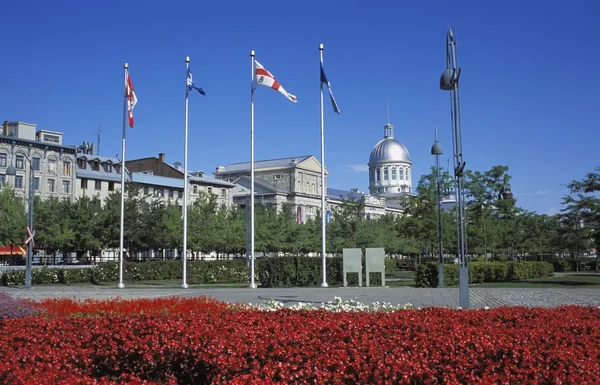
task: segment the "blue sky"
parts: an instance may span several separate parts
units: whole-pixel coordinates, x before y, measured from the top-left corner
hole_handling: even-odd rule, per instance
[[[368,175],[365,169],[372,146],[382,138],[388,100],[397,139],[407,145],[413,160],[413,186],[435,161],[429,153],[436,125],[445,151],[443,164],[452,153],[449,93],[438,89],[439,76],[445,67],[445,27],[456,23],[460,67],[464,157],[470,170],[486,170],[495,164],[509,165],[513,190],[520,206],[541,213],[556,213],[569,181],[580,178],[600,164],[600,77],[598,73],[600,33],[594,26],[600,15],[599,1],[438,1],[418,2],[350,1],[172,2],[129,1],[125,2],[35,1],[3,4],[3,55],[0,65],[0,119],[32,122],[43,128],[65,132],[65,143],[95,142],[96,126],[102,125],[101,156],[120,155],[123,95],[123,62],[128,62],[139,103],[135,108],[135,129],[128,129],[127,159],[165,154],[168,162],[183,161],[185,56],[190,56],[195,82],[206,90],[207,98],[195,93],[190,96],[189,169],[212,173],[217,165],[249,160],[250,100],[250,50],[255,49],[258,59],[299,102],[295,105],[276,92],[260,86],[256,96],[256,160],[310,154],[320,157],[318,45],[324,43],[325,68],[342,113],[338,117],[326,103],[326,164],[331,188],[368,190]]]

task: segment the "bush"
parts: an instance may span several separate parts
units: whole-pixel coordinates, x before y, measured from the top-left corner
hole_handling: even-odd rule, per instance
[[[398,267],[397,260],[389,258],[385,258],[384,260],[385,266],[385,272],[388,273],[394,272],[398,271]]]
[[[115,262],[105,262],[90,268],[51,268],[45,267],[32,269],[32,284],[54,284],[58,283],[67,284],[89,282],[95,283],[112,282],[117,282],[119,277],[119,264]],[[249,281],[249,272],[244,260],[236,260],[232,261],[187,261],[187,275],[188,283],[195,284],[226,283],[241,283]],[[124,281],[163,280],[182,279],[182,261],[152,261],[150,262],[124,262]],[[25,269],[8,270],[1,273],[0,280],[3,286],[23,285],[25,280]]]
[[[545,262],[476,262],[469,264],[469,283],[505,282],[516,281],[547,277],[551,276],[554,270],[552,264]],[[437,287],[438,283],[438,268],[437,263],[427,263],[421,264],[417,267],[415,279],[416,287]],[[444,285],[449,286],[458,285],[458,265],[452,264],[453,265],[444,264]]]
[[[80,283],[91,282],[91,268],[71,268],[67,269],[65,268],[60,270],[59,277],[59,282],[65,284]]]
[[[322,259],[313,257],[270,257],[259,259],[257,271],[260,282],[263,287],[295,287],[320,286],[322,279]],[[327,283],[330,285],[343,285],[343,257],[326,258],[326,265]],[[372,273],[370,279],[370,286],[381,286],[381,273]],[[358,285],[358,273],[349,273],[347,276],[348,285]],[[366,286],[366,275],[365,260],[363,256],[362,267],[362,276],[363,286]],[[389,273],[388,266],[396,262],[392,259],[385,259],[385,271]]]
[[[192,284],[231,283],[241,283],[249,281],[249,272],[244,260],[235,260],[231,261],[187,261],[186,265],[187,281]],[[183,279],[182,260],[175,261],[124,262],[123,269],[123,281],[167,280]],[[119,264],[115,262],[100,263],[91,270],[92,282],[96,283],[107,282],[114,282],[118,281],[119,275]]]

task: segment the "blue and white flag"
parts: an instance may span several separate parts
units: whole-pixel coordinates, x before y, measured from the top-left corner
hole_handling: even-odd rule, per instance
[[[321,85],[325,84],[327,87],[332,104],[334,112],[340,115],[340,111],[338,106],[334,98],[329,81],[327,80],[323,67],[323,66],[321,62],[320,73],[320,77]]]
[[[203,89],[194,85],[192,74],[188,66],[187,73],[187,77],[186,81],[187,87],[187,93],[193,89],[197,90],[200,94],[206,96],[206,95]]]

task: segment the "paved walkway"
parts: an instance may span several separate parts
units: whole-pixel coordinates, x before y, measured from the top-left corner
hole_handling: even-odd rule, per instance
[[[324,302],[333,301],[335,295],[345,300],[355,299],[364,304],[370,304],[374,302],[387,302],[396,305],[412,304],[417,307],[439,306],[456,308],[459,304],[459,292],[457,288],[359,288],[355,287],[347,288],[334,287],[326,288],[275,288],[271,289],[225,288],[195,288],[183,289],[176,287],[144,288],[129,288],[119,289],[115,287],[96,286],[41,285],[27,289],[20,287],[0,287],[0,292],[5,292],[12,296],[37,300],[50,297],[67,297],[81,299],[91,298],[104,299],[117,297],[126,298],[151,298],[175,296],[187,297],[206,296],[232,303],[246,303],[259,304],[273,299],[291,305],[300,302],[318,305]],[[509,306],[527,306],[554,307],[562,305],[579,305],[600,306],[600,289],[575,289],[479,288],[470,288],[470,308]]]

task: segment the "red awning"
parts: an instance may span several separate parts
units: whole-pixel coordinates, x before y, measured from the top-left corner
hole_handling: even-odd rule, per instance
[[[3,256],[18,255],[22,256],[26,254],[26,246],[22,246],[14,245],[13,246],[7,245],[8,246],[4,246],[0,247],[0,256]]]

